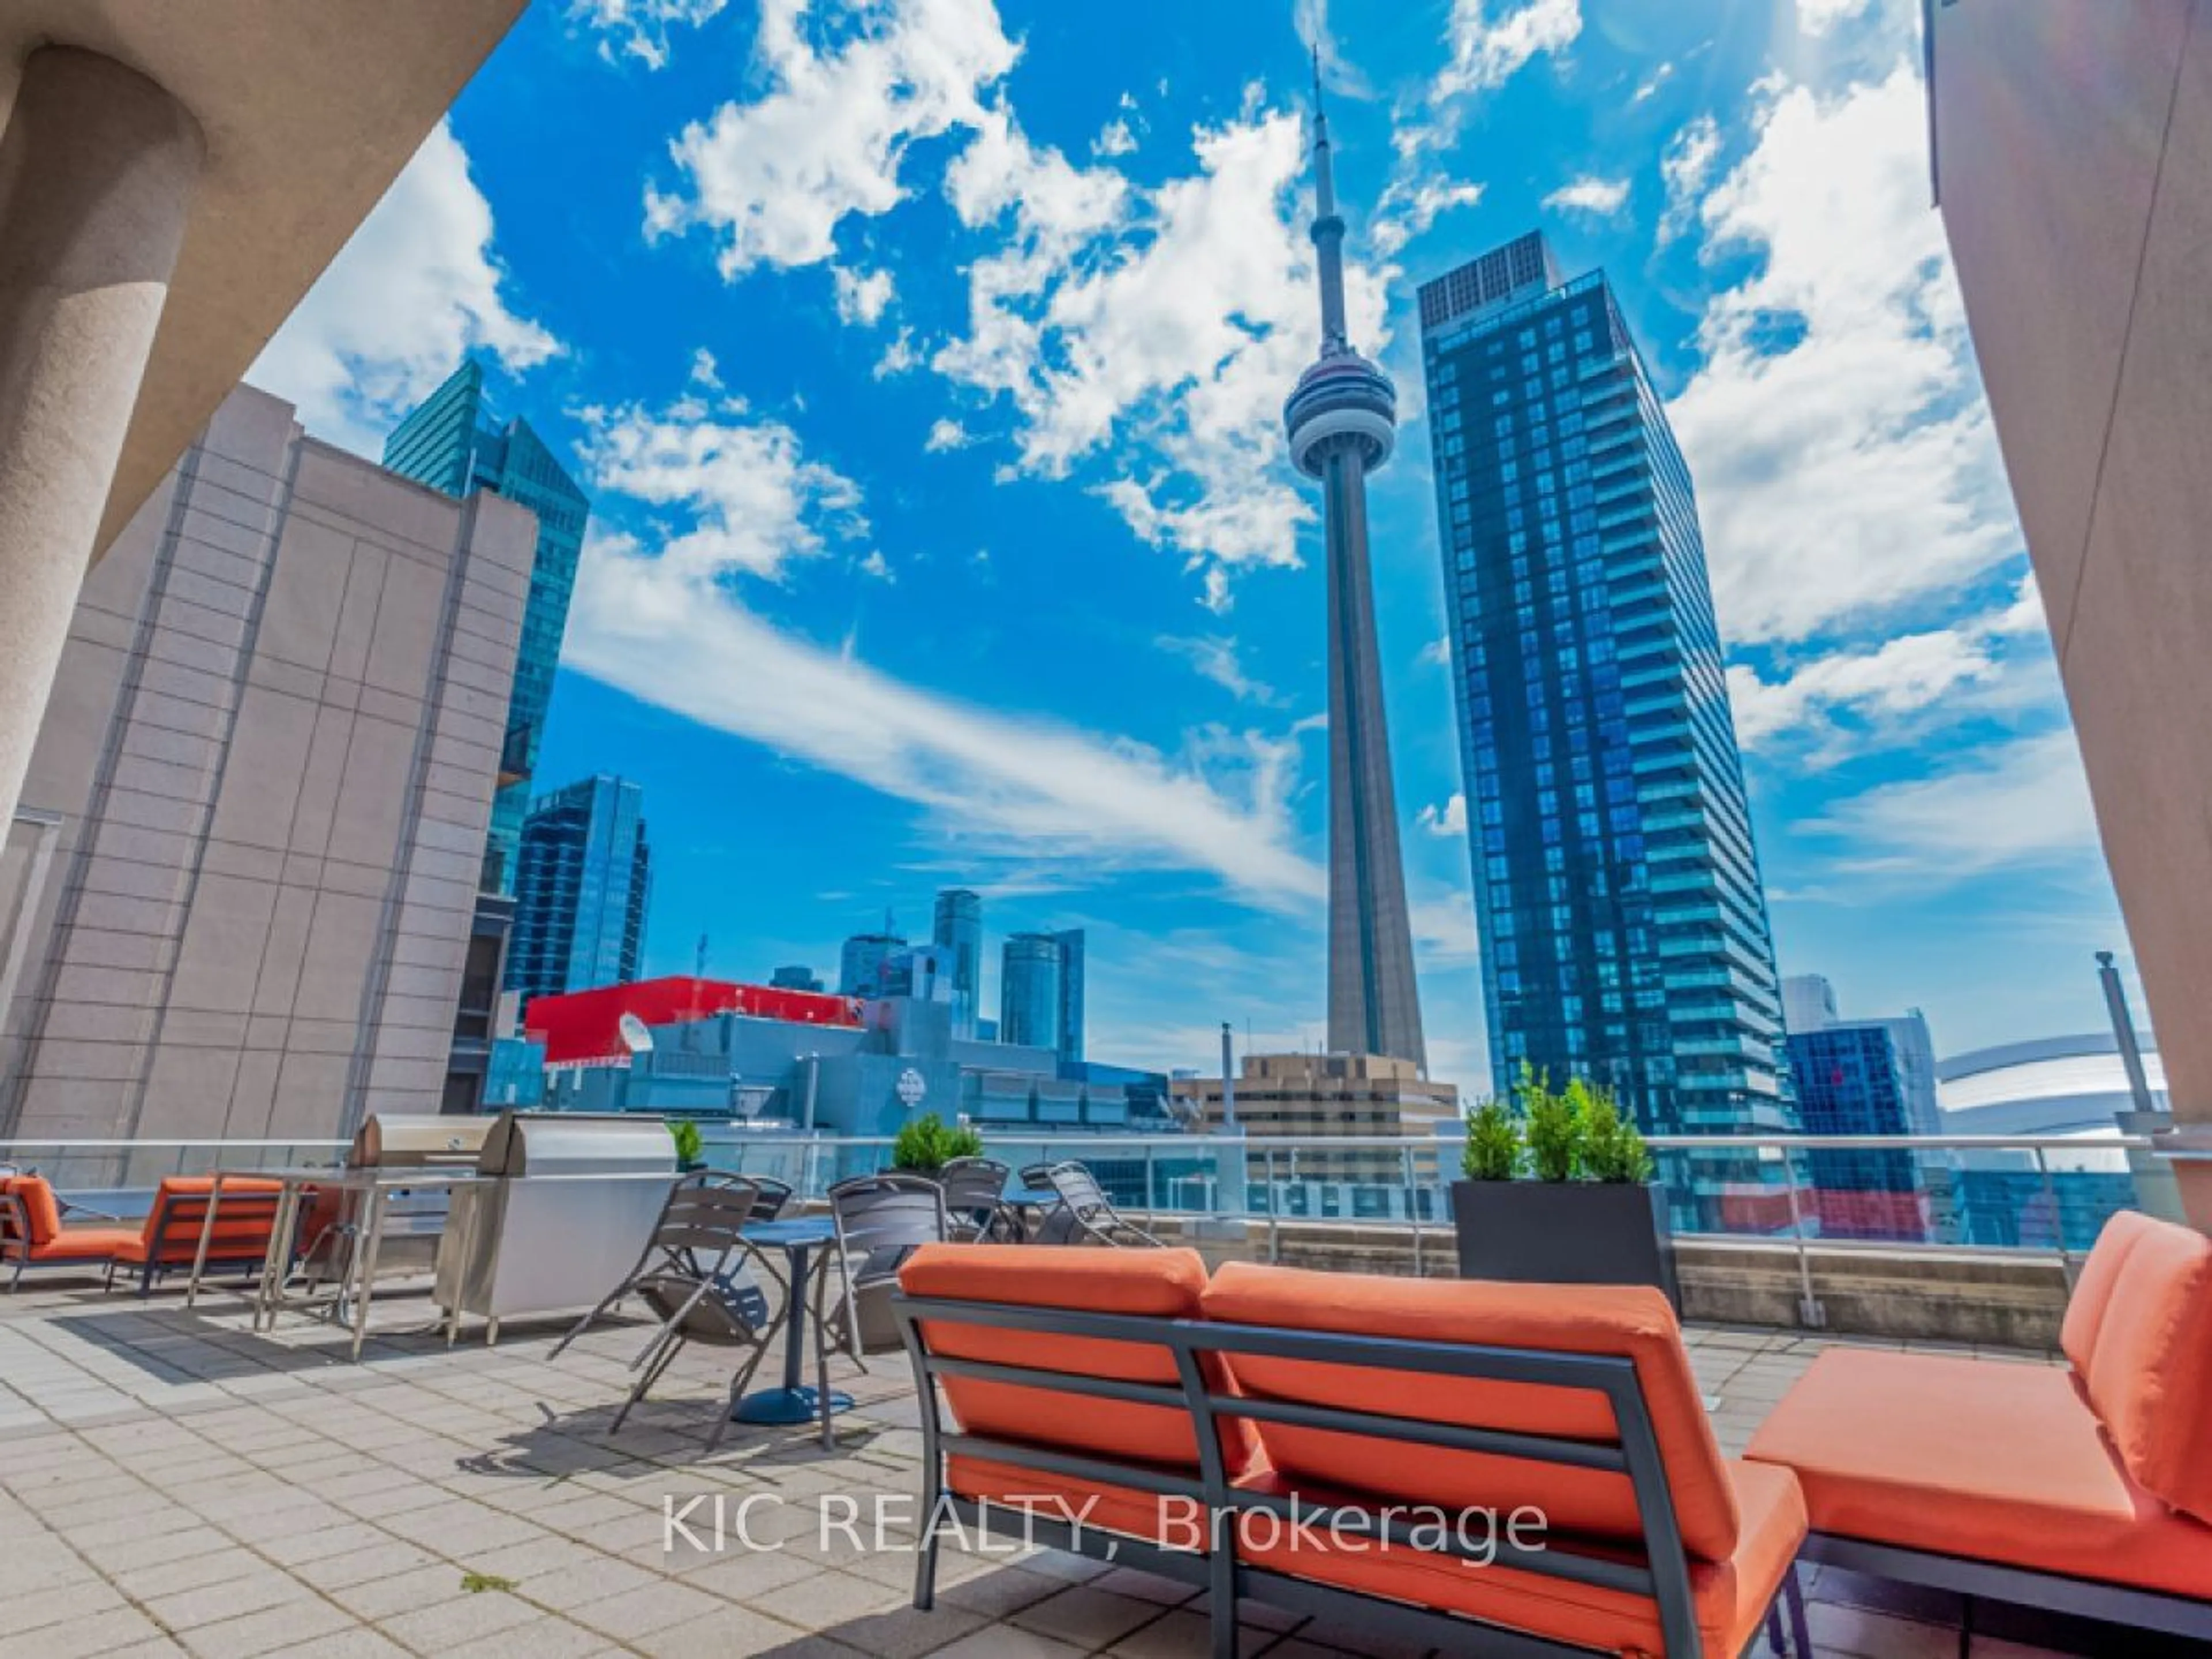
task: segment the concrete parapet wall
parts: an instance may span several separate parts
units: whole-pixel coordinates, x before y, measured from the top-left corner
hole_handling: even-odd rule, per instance
[[[1814,1246],[1807,1255],[1814,1295],[1826,1320],[1820,1328],[1832,1334],[2055,1350],[2069,1291],[2065,1273],[2054,1256],[1976,1251]],[[1800,1328],[1802,1286],[1796,1251],[1787,1243],[1703,1237],[1679,1242],[1677,1261],[1686,1320]],[[1274,1259],[1292,1267],[1396,1275],[1456,1276],[1455,1244],[1449,1229],[1424,1229],[1418,1242],[1411,1228],[1298,1222],[1282,1224],[1274,1234]],[[1269,1260],[1269,1229],[1263,1220],[1249,1223],[1241,1248],[1222,1237],[1186,1239],[1182,1223],[1164,1215],[1152,1229],[1166,1243],[1196,1243],[1211,1261],[1236,1255],[1262,1261]]]

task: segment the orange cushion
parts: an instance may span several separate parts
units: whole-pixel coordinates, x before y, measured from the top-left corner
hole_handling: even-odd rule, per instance
[[[2067,1305],[2061,1334],[2061,1347],[2085,1382],[2090,1370],[2097,1337],[2124,1261],[2152,1224],[2139,1212],[2123,1210],[2109,1217],[2081,1271]]]
[[[1671,1309],[1659,1291],[1646,1288],[1425,1280],[1298,1270],[1235,1262],[1223,1265],[1202,1299],[1208,1320],[1632,1359],[1650,1412],[1687,1552],[1718,1562],[1735,1555],[1740,1528],[1734,1489],[1705,1415]],[[1268,1423],[1256,1428],[1267,1460],[1295,1482],[1376,1493],[1401,1502],[1510,1510],[1525,1503],[1544,1509],[1556,1528],[1582,1534],[1641,1540],[1641,1520],[1626,1474]],[[1310,1362],[1230,1356],[1227,1362],[1238,1391],[1253,1395],[1348,1407],[1419,1419],[1612,1443],[1618,1434],[1605,1396],[1586,1389],[1458,1379]]]
[[[2146,1219],[2119,1269],[2100,1325],[2087,1381],[2087,1397],[2134,1479],[2169,1504],[2212,1522],[2212,1239],[2181,1224]]]
[[[1072,1246],[932,1244],[920,1248],[900,1268],[900,1285],[908,1295],[1165,1318],[1194,1318],[1206,1277],[1203,1260],[1191,1249],[1109,1250]],[[942,1385],[947,1407],[960,1426],[970,1434],[1086,1450],[1105,1457],[1194,1468],[1198,1451],[1188,1411],[969,1378],[945,1377]],[[1158,1345],[1051,1335],[933,1321],[923,1323],[923,1340],[933,1354],[1138,1382],[1176,1384],[1179,1377],[1171,1351]]]
[[[1295,1532],[1247,1516],[1238,1528],[1240,1557],[1249,1565],[1382,1596],[1480,1618],[1552,1640],[1616,1653],[1656,1655],[1665,1650],[1656,1601],[1502,1565],[1478,1565],[1400,1543],[1382,1548],[1382,1536],[1346,1532],[1345,1548],[1322,1527]],[[1705,1652],[1718,1656],[1745,1652],[1797,1554],[1807,1531],[1806,1508],[1796,1481],[1786,1469],[1735,1462],[1722,1465],[1740,1521],[1736,1547],[1728,1558],[1690,1562],[1691,1598]],[[1285,1494],[1293,1491],[1276,1474],[1261,1474],[1239,1484]],[[1297,1495],[1314,1504],[1346,1502],[1343,1493],[1298,1487]],[[1543,1538],[1547,1552],[1577,1548],[1575,1540],[1548,1531]],[[1601,1546],[1583,1551],[1613,1559],[1642,1559]],[[1479,1544],[1486,1534],[1477,1531],[1467,1541]],[[1398,1517],[1417,1526],[1428,1517]]]
[[[1179,1547],[1193,1548],[1204,1535],[1203,1505],[1197,1500],[1186,1503],[1123,1486],[1103,1484],[979,1458],[957,1455],[946,1459],[946,1487],[956,1494],[1006,1509],[1031,1511],[1039,1519],[1069,1522]]]
[[[140,1235],[127,1227],[88,1226],[61,1229],[44,1243],[33,1246],[27,1257],[31,1261],[102,1261],[118,1257],[124,1250],[138,1247]]]
[[[143,1263],[152,1254],[163,1264],[188,1264],[196,1259],[213,1182],[211,1176],[163,1177],[143,1225],[138,1245],[118,1259]],[[282,1192],[282,1183],[264,1178],[236,1176],[225,1177],[210,1245],[210,1258],[233,1259],[264,1251],[276,1211],[269,1198]],[[162,1229],[162,1237],[155,1239],[156,1227]],[[251,1204],[234,1202],[251,1197]]]
[[[2212,1529],[2174,1513],[2129,1477],[2068,1371],[2057,1366],[1834,1347],[1824,1352],[1756,1432],[1747,1456],[1793,1468],[1801,1481],[1814,1531],[2199,1597],[2212,1597]]]
[[[29,1232],[28,1243],[33,1254],[61,1231],[59,1207],[52,1184],[43,1177],[35,1176],[15,1176],[0,1182],[0,1189],[21,1200]]]

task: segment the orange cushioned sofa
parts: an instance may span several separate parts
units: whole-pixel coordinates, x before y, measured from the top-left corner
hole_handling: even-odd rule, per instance
[[[2183,1636],[2212,1638],[2212,1242],[2191,1229],[2126,1212],[2110,1219],[2081,1272],[2061,1330],[2065,1367],[1850,1348],[1826,1351],[1768,1418],[1747,1449],[1750,1459],[1794,1471],[1803,1488],[1813,1528],[1806,1554],[1855,1571]]]
[[[161,1180],[152,1207],[142,1226],[64,1226],[52,1185],[40,1176],[16,1176],[0,1182],[0,1261],[13,1263],[12,1291],[27,1266],[103,1267],[111,1285],[118,1268],[135,1271],[143,1297],[158,1278],[175,1270],[189,1271],[196,1261],[214,1182],[211,1176],[170,1176]],[[205,1264],[249,1270],[258,1266],[265,1256],[282,1188],[276,1181],[246,1176],[226,1176],[217,1204]]]
[[[1413,1280],[1230,1263],[1210,1281],[1194,1251],[927,1246],[903,1265],[896,1305],[924,1404],[926,1528],[915,1601],[930,1606],[940,1534],[982,1530],[1140,1566],[1209,1589],[1216,1655],[1234,1654],[1239,1598],[1351,1623],[1385,1641],[1473,1654],[1737,1656],[1771,1633],[1778,1650],[1808,1653],[1793,1566],[1807,1522],[1796,1480],[1787,1470],[1724,1460],[1713,1439],[1671,1309],[1656,1290]]]

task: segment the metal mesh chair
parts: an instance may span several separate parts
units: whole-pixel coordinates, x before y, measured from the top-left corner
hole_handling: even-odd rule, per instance
[[[1060,1201],[1046,1217],[1039,1235],[1041,1243],[1063,1244],[1094,1243],[1121,1247],[1158,1247],[1161,1241],[1120,1215],[1086,1165],[1073,1159],[1054,1166],[1048,1173],[1048,1182]]]
[[[888,1173],[852,1178],[832,1186],[827,1194],[836,1232],[835,1258],[841,1286],[834,1306],[825,1307],[823,1320],[830,1336],[866,1370],[865,1354],[902,1348],[890,1308],[899,1266],[920,1245],[947,1239],[945,1193],[937,1182],[915,1175]]]
[[[687,1343],[748,1350],[731,1382],[728,1401],[707,1442],[709,1454],[718,1448],[740,1396],[764,1358],[781,1322],[768,1295],[750,1270],[757,1253],[743,1237],[759,1201],[758,1188],[748,1179],[705,1172],[675,1182],[637,1267],[556,1345],[555,1357],[623,1297],[636,1295],[661,1322],[629,1366],[641,1374],[610,1425],[609,1434],[617,1432],[629,1414]]]
[[[751,1222],[757,1224],[776,1220],[788,1205],[793,1194],[793,1187],[788,1182],[766,1176],[750,1176],[743,1178],[751,1182],[758,1194]]]
[[[1011,1170],[1002,1163],[980,1157],[956,1158],[946,1164],[939,1176],[947,1222],[947,1237],[955,1243],[1005,1241],[1019,1238],[1022,1230],[1018,1220],[1011,1214],[1003,1200]]]

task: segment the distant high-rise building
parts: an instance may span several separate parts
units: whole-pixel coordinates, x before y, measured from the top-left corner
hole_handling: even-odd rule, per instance
[[[844,942],[841,953],[839,993],[853,996],[879,997],[885,994],[887,965],[892,957],[908,948],[908,941],[896,932],[892,917],[887,913],[883,932],[853,935]]]
[[[954,957],[951,949],[936,945],[912,945],[887,957],[883,969],[884,994],[951,1006],[955,1001]]]
[[[385,467],[458,497],[482,489],[526,506],[538,517],[538,539],[500,760],[501,783],[480,880],[483,891],[515,893],[518,848],[550,700],[590,508],[590,501],[528,422],[518,417],[500,424],[489,410],[483,365],[471,358],[394,428],[385,444]]]
[[[1785,982],[1811,1005],[1790,1030],[1786,1048],[1802,1125],[1807,1135],[1936,1135],[1942,1133],[1932,1042],[1924,1018],[1916,1012],[1903,1017],[1862,1020],[1839,1019],[1826,979],[1804,975]],[[1922,1241],[1934,1236],[1929,1182],[1921,1157],[1903,1150],[1843,1149],[1808,1152],[1811,1207],[1824,1236]]]
[[[770,988],[820,993],[825,988],[819,975],[807,964],[787,964],[773,969],[770,979]]]
[[[1782,1006],[1691,480],[1649,374],[1600,271],[1561,282],[1541,235],[1530,234],[1423,286],[1419,293],[1440,527],[1494,1088],[1504,1092],[1525,1061],[1558,1079],[1581,1075],[1613,1087],[1648,1132],[1745,1131],[1785,1127],[1778,1063]]]
[[[638,977],[650,886],[649,851],[640,787],[620,778],[599,775],[542,797],[524,820],[519,855],[515,926],[507,964],[507,986],[524,999],[632,981]]]
[[[457,1101],[447,1059],[458,1006],[483,1008],[486,1048],[497,975],[474,991],[473,904],[536,527],[522,507],[488,497],[453,501],[304,434],[289,403],[239,386],[86,576],[0,867],[0,1134],[41,1139],[303,1139],[351,1134],[366,1112],[430,1113],[475,1104],[475,1084]]]
[[[1084,929],[1060,930],[1051,936],[1060,945],[1060,965],[1058,1049],[1062,1059],[1073,1063],[1085,1058],[1085,944]]]
[[[1291,457],[1301,471],[1322,483],[1327,581],[1329,772],[1328,1047],[1336,1053],[1389,1055],[1426,1066],[1381,678],[1367,531],[1365,476],[1386,461],[1395,447],[1395,392],[1388,375],[1350,345],[1345,310],[1342,244],[1346,226],[1334,201],[1331,152],[1316,62],[1313,118],[1315,214],[1310,234],[1316,250],[1321,307],[1320,355],[1302,374],[1284,410]]]
[[[1793,1035],[1822,1029],[1838,1020],[1838,1006],[1832,983],[1822,975],[1802,975],[1784,977],[1780,982],[1785,1030]]]
[[[974,1038],[980,1011],[981,963],[983,939],[981,897],[965,888],[940,890],[935,901],[933,942],[952,951],[951,976],[954,1036],[963,1038]]]
[[[1058,936],[1043,933],[1018,933],[1009,937],[1003,946],[1000,987],[1001,1009],[997,1040],[1010,1044],[1060,1049],[1062,999],[1062,946]]]

